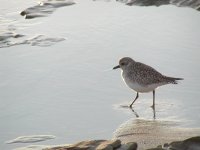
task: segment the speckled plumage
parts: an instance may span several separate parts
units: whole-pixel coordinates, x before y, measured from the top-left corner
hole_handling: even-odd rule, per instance
[[[155,99],[155,89],[160,86],[171,83],[173,84],[177,84],[177,80],[182,80],[182,78],[178,78],[170,77],[163,75],[152,67],[142,63],[134,61],[132,58],[128,57],[125,57],[121,59],[120,58],[119,65],[113,68],[114,69],[121,68],[122,70],[122,77],[127,86],[136,91],[137,93],[137,95],[133,103],[129,106],[132,107],[132,105],[138,97],[140,92],[141,93],[149,92],[153,91],[153,95]],[[154,104],[153,102],[153,107],[155,107]]]
[[[127,78],[128,76],[132,82],[135,82],[139,84],[144,86],[152,84],[161,83],[165,84],[170,83],[176,83],[175,80],[175,78],[167,77],[163,75],[153,68],[145,64],[138,62],[133,62],[133,63],[124,70],[123,69],[123,74],[126,74]]]
[[[157,84],[158,86],[163,85],[170,83],[175,84],[177,83],[176,80],[180,80],[180,78],[166,77],[168,76],[163,75],[153,68],[152,67],[142,63],[134,61],[134,60],[128,57],[123,57],[125,58],[120,59],[119,63],[120,67],[122,70],[122,77],[123,77],[125,82],[127,83],[128,82],[136,83],[141,86],[145,87],[153,84]]]

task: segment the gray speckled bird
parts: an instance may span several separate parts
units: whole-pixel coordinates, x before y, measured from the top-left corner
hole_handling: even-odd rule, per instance
[[[157,71],[153,68],[145,64],[138,62],[134,61],[133,59],[128,57],[125,57],[121,59],[120,58],[119,65],[115,66],[113,69],[121,68],[122,70],[122,77],[127,86],[137,92],[137,94],[134,100],[131,104],[130,106],[132,109],[132,106],[139,96],[139,93],[144,93],[153,91],[153,103],[152,108],[155,109],[155,89],[160,86],[168,84],[177,84],[177,80],[183,80],[183,78],[178,78],[170,77],[163,75]]]

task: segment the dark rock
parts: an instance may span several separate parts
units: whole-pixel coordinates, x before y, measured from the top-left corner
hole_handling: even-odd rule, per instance
[[[44,2],[42,2],[38,5],[31,7],[28,8],[20,13],[23,16],[25,16],[25,19],[31,19],[39,17],[43,17],[48,15],[54,12],[56,8],[67,6],[75,4],[73,1],[61,0],[48,0]]]
[[[113,147],[111,145],[103,144],[103,143],[99,145],[96,149],[97,150],[113,150]]]
[[[174,150],[200,150],[200,136],[196,136],[198,137],[194,137],[187,139],[183,141],[181,141],[173,142],[169,144],[169,148],[173,149]]]
[[[126,3],[127,5],[131,5],[146,6],[157,6],[170,4],[170,0],[163,0],[165,1],[161,0],[132,0]]]
[[[200,0],[115,0],[117,1],[125,3],[125,4],[130,6],[134,5],[141,6],[157,6],[166,5],[170,4],[175,5],[179,7],[189,7],[193,8],[197,10],[200,10]]]
[[[165,149],[169,150],[167,149],[172,150],[200,150],[200,136],[196,136],[198,137],[194,137],[181,141],[176,141],[169,144],[164,144],[161,148],[161,146],[156,147],[158,148],[146,149],[149,150],[167,150]]]
[[[45,47],[53,45],[66,39],[62,38],[52,37],[48,37],[43,35],[38,35],[31,38],[27,39],[28,38],[24,35],[8,32],[8,33],[1,34],[0,37],[0,48],[10,47],[12,46],[24,44],[28,44],[32,46],[36,46]],[[19,40],[16,40],[16,38],[19,38]],[[21,37],[25,37],[26,38],[21,38]]]
[[[129,142],[129,143],[124,144],[119,148],[116,150],[137,150],[137,143],[133,142]]]
[[[25,35],[15,33],[13,32],[8,31],[8,32],[1,33],[0,36],[0,41],[5,41],[10,38],[17,38],[22,37]]]
[[[157,147],[158,148],[146,149],[149,150],[164,150],[164,149]]]
[[[85,141],[79,142],[78,143],[66,146],[60,146],[49,148],[43,149],[46,150],[111,150],[119,148],[121,145],[121,141],[119,140],[93,140],[89,141]],[[134,150],[133,148],[132,150]]]

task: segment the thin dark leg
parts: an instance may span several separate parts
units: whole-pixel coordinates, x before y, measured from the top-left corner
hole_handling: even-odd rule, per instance
[[[131,107],[132,108],[130,108],[136,117],[137,118],[139,118],[139,116],[135,110]]]
[[[133,102],[131,103],[130,108],[132,108],[132,106],[139,96],[139,95],[138,91],[137,94]]]
[[[153,105],[151,106],[154,110],[155,108],[155,90],[153,90]]]
[[[154,108],[153,111],[153,119],[156,119],[156,112]]]

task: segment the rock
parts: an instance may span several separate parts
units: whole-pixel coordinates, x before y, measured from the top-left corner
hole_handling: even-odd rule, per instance
[[[149,150],[165,150],[161,148],[156,147],[158,148],[146,149]]]
[[[5,41],[10,38],[19,38],[24,36],[25,35],[15,33],[13,32],[8,31],[6,32],[0,33],[0,41]]]
[[[117,148],[121,146],[121,141],[119,140],[110,140],[108,141],[103,142],[95,149],[100,150],[111,150]]]
[[[188,128],[182,128],[178,127],[178,123],[174,121],[165,121],[153,120],[133,119],[135,120],[130,120],[119,126],[114,133],[113,137],[119,139],[123,142],[121,143],[126,143],[136,141],[138,145],[138,149],[141,150],[157,147],[157,145],[162,145],[165,143],[170,143],[173,141],[180,140],[184,140],[188,138],[189,137],[194,137],[200,135],[200,129],[198,128],[192,128],[194,129]]]
[[[141,6],[154,6],[169,5],[175,5],[179,7],[190,7],[195,9],[199,11],[200,9],[200,0],[115,0],[117,1],[125,3],[125,4],[130,6],[134,5]]]
[[[110,145],[114,148],[117,148],[121,146],[121,141],[117,139],[118,140],[112,140],[104,142],[105,143],[109,144]]]
[[[155,148],[147,149],[148,150],[166,150],[168,148],[163,148],[163,146],[159,145],[159,146]]]
[[[170,0],[162,0],[164,1],[158,0],[131,0],[126,3],[128,5],[132,5],[145,6],[157,6],[170,4]]]
[[[110,145],[108,145],[103,143],[101,144],[95,149],[100,150],[113,150],[113,147]]]
[[[93,140],[89,141],[85,141],[79,142],[75,144],[71,145],[71,147],[86,147],[95,148],[101,144],[102,143],[106,141],[107,140]]]
[[[95,150],[96,148],[97,147],[102,143],[106,141],[107,140],[93,140],[89,141],[83,141],[73,144],[65,146],[59,146],[43,149],[46,150],[90,150],[88,149],[92,150]]]
[[[0,48],[2,48],[18,45],[24,44],[28,44],[32,46],[36,46],[45,47],[53,45],[57,43],[65,40],[65,38],[57,37],[48,37],[44,35],[37,35],[33,37],[26,39],[28,38],[24,35],[11,33],[6,33],[1,35],[0,36]],[[23,37],[25,38],[22,38]]]
[[[176,150],[200,150],[200,136],[195,136],[197,137],[194,137],[187,139],[183,141],[179,141],[173,142],[169,144],[169,148]]]
[[[46,150],[112,150],[117,148],[121,146],[121,141],[119,140],[92,140],[90,141],[84,141],[69,145],[65,146],[60,146],[49,148],[43,149]]]
[[[124,144],[119,148],[116,150],[137,150],[137,143],[133,142],[129,142],[129,143]]]
[[[28,143],[39,142],[48,140],[56,138],[55,136],[51,135],[33,135],[29,136],[21,136],[14,139],[6,142],[7,144],[18,143]]]
[[[48,15],[52,13],[56,10],[56,8],[67,6],[75,4],[73,1],[69,0],[46,0],[48,1],[40,2],[40,4],[32,7],[30,7],[20,13],[23,16],[25,16],[25,19],[31,19],[39,17],[43,17]]]
[[[195,136],[197,137],[193,137],[182,141],[178,141],[172,142],[169,144],[164,144],[163,146],[159,146],[156,148],[146,149],[149,150],[169,150],[167,149],[174,150],[200,150],[200,136]]]
[[[33,46],[39,46],[44,47],[53,45],[58,42],[64,41],[65,40],[64,38],[52,37],[48,37],[44,35],[38,35],[29,39],[25,40],[23,44],[29,44]]]
[[[89,141],[84,141],[73,144],[68,145],[49,147],[48,145],[48,148],[43,146],[44,148],[41,150],[137,150],[137,144],[138,143],[132,142],[121,144],[121,140],[91,140]],[[143,148],[141,149],[139,148],[138,150],[200,150],[200,136],[196,136],[198,137],[194,137],[181,141],[176,141],[169,144],[166,144],[158,146],[155,148],[151,148],[147,149]]]

